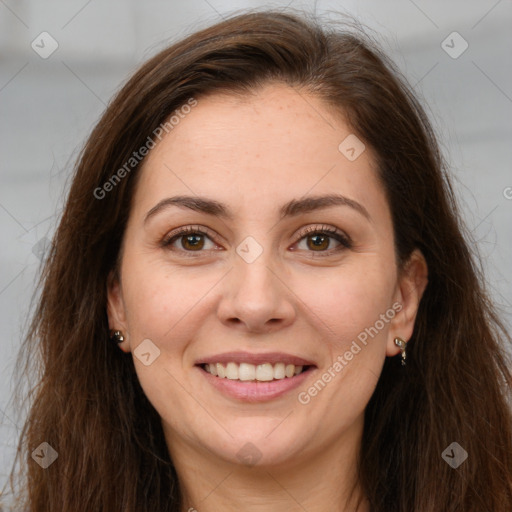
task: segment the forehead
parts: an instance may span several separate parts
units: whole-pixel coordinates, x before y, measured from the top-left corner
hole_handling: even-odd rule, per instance
[[[382,188],[377,178],[373,157],[368,147],[354,160],[350,160],[343,151],[345,141],[357,141],[342,116],[313,95],[279,84],[273,84],[244,97],[232,94],[213,94],[197,99],[197,103],[149,153],[143,164],[135,201],[136,208],[151,208],[154,202],[170,194],[205,195],[231,205],[235,211],[260,212],[273,210],[277,212],[279,205],[291,199],[310,194],[342,193],[357,201],[369,203],[368,208],[378,215],[378,210],[387,207]]]

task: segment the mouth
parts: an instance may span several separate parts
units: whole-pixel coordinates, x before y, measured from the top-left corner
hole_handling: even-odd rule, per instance
[[[261,402],[281,397],[300,385],[316,370],[317,366],[310,361],[294,356],[283,354],[252,354],[239,352],[213,356],[197,362],[196,366],[209,384],[224,395],[237,400],[247,402]]]
[[[216,377],[223,379],[224,378],[244,382],[268,382],[292,378],[312,368],[312,365],[297,365],[290,363],[287,364],[283,363],[265,363],[256,365],[248,363],[238,363],[231,361],[226,364],[218,363],[207,363],[200,365],[203,370]]]

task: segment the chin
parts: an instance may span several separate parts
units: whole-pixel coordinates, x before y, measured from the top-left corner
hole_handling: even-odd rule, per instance
[[[271,467],[287,465],[299,459],[305,448],[299,444],[288,427],[277,433],[278,428],[272,433],[272,429],[279,424],[274,419],[272,428],[268,428],[269,422],[258,422],[251,428],[239,432],[228,430],[233,436],[233,438],[224,433],[223,438],[219,443],[211,444],[211,437],[207,442],[209,450],[213,451],[221,458],[230,463],[250,467]]]

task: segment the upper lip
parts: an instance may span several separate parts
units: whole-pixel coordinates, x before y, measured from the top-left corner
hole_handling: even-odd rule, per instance
[[[253,353],[237,351],[238,352],[227,352],[202,358],[195,363],[198,365],[219,363],[226,364],[230,362],[241,363],[246,363],[256,365],[267,363],[273,364],[278,363],[293,364],[297,366],[316,366],[314,363],[303,358],[294,355],[277,352],[261,353]]]

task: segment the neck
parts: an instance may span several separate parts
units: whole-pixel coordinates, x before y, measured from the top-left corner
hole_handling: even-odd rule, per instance
[[[179,478],[183,501],[182,512],[215,512],[221,511],[268,512],[280,512],[284,509],[293,512],[326,512],[369,512],[369,506],[361,491],[357,481],[357,462],[363,423],[352,426],[352,432],[346,432],[342,439],[328,445],[323,450],[315,452],[314,458],[309,454],[303,458],[297,458],[286,463],[248,466],[227,461],[208,451],[200,451],[197,447],[177,439],[166,439]]]

